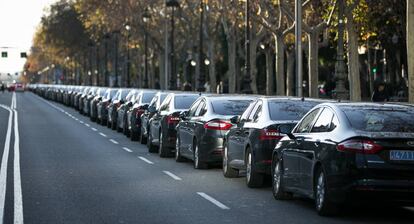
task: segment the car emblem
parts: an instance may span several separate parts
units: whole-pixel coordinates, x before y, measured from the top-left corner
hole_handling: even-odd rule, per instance
[[[408,140],[407,145],[412,146],[414,146],[414,141],[409,141]]]

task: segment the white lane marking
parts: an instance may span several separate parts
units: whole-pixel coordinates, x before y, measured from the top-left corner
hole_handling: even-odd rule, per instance
[[[73,118],[77,121],[79,121],[79,119],[75,118]]]
[[[120,144],[118,142],[112,139],[108,140],[115,144]]]
[[[169,176],[175,180],[183,180],[181,178],[174,174],[168,171],[164,171],[162,172]]]
[[[79,121],[79,123],[84,124],[84,122],[83,121]]]
[[[198,192],[196,193],[205,199],[209,201],[218,207],[224,210],[226,210],[230,209],[230,208],[220,202],[212,197],[203,192]]]
[[[146,157],[139,156],[138,158],[145,162],[149,164],[155,164],[153,162],[145,158]]]
[[[23,224],[23,211],[22,190],[21,182],[20,161],[20,150],[19,135],[18,114],[16,110],[14,110],[15,115],[14,119],[15,123],[14,124],[14,134],[15,132],[14,141],[14,194],[14,223],[17,224]]]
[[[107,137],[107,135],[103,134],[105,133],[99,132],[100,135],[104,137]]]
[[[91,128],[91,130],[96,132],[98,130],[95,128]]]
[[[90,127],[90,125],[86,123],[85,122],[85,126]]]
[[[3,153],[1,164],[0,173],[0,221],[3,222],[4,213],[5,199],[6,191],[7,175],[8,159],[9,155],[10,145],[12,126],[12,119],[13,113],[11,109],[10,108],[0,104],[0,108],[1,107],[9,111],[9,116],[7,129],[6,136]]]
[[[130,153],[132,152],[132,150],[126,147],[123,147],[124,150]]]

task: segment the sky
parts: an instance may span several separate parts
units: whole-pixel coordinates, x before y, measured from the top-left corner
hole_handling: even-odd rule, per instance
[[[6,59],[0,57],[0,73],[14,73],[22,70],[25,60],[20,58],[20,52],[29,52],[32,42],[33,36],[37,27],[40,22],[41,18],[44,13],[44,9],[58,0],[0,0],[0,52],[8,51],[10,56]]]

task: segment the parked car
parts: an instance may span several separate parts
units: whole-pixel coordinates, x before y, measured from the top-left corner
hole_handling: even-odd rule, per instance
[[[98,106],[99,102],[101,102],[103,97],[107,90],[107,88],[101,87],[99,87],[94,97],[91,101],[90,104],[90,120],[92,121],[96,121],[98,117]]]
[[[92,88],[90,87],[85,87],[82,92],[78,98],[78,108],[77,108],[80,114],[84,113],[83,112],[83,108],[84,104],[83,101],[88,94],[90,89]]]
[[[224,136],[233,125],[230,121],[231,118],[242,114],[249,105],[257,98],[253,96],[223,95],[211,95],[200,97],[191,107],[188,112],[182,112],[181,119],[177,127],[176,154],[176,161],[181,162],[184,157],[194,161],[194,168],[199,169],[207,168],[209,163],[222,163],[223,143]]]
[[[317,212],[321,215],[327,215],[335,213],[343,202],[367,199],[371,201],[396,202],[414,202],[414,125],[414,106],[366,103],[325,103],[317,106],[308,113],[302,119],[288,135],[280,140],[275,149],[272,162],[272,189],[274,197],[279,200],[289,198],[294,193],[314,199]]]
[[[117,127],[117,110],[120,106],[122,104],[126,101],[126,97],[131,90],[132,89],[118,89],[118,90],[114,98],[110,104],[108,106],[108,119],[107,126],[113,130],[115,130]]]
[[[106,90],[102,99],[97,105],[97,122],[101,124],[102,125],[107,125],[108,121],[108,107],[115,98],[116,92],[117,94],[118,89],[116,89],[110,88]]]
[[[128,130],[130,134],[130,140],[135,141],[139,139],[141,135],[141,117],[142,115],[148,107],[151,101],[157,92],[153,90],[141,90],[136,97],[132,107],[127,111],[127,124]]]
[[[13,86],[15,86],[15,91],[18,92],[24,92],[25,91],[25,87],[23,83],[17,83]]]
[[[170,155],[175,152],[176,134],[176,127],[180,119],[180,113],[189,109],[192,104],[201,96],[197,93],[171,93],[167,95],[167,96],[162,104],[161,104],[159,109],[149,121],[148,144],[148,148],[149,152],[153,152],[158,151],[160,157],[166,157]]]
[[[141,125],[140,138],[141,144],[146,144],[148,143],[147,139],[148,135],[149,121],[159,108],[161,104],[169,93],[160,91],[155,94],[155,95],[152,99],[148,107],[141,116]]]
[[[119,132],[123,131],[124,134],[128,136],[129,136],[129,131],[127,125],[127,112],[133,105],[135,101],[135,99],[138,95],[139,94],[139,90],[132,89],[128,94],[125,99],[127,99],[118,107],[117,112],[117,131]]]
[[[91,87],[88,92],[88,94],[84,97],[83,102],[83,108],[82,106],[83,114],[86,116],[90,116],[90,111],[91,107],[90,104],[93,99],[96,95],[96,93],[98,89],[97,87]]]
[[[246,183],[248,187],[262,187],[265,175],[270,175],[272,157],[272,153],[277,143],[283,136],[279,131],[280,127],[289,132],[303,116],[311,109],[322,101],[318,100],[295,98],[267,97],[261,97],[249,106],[240,117],[236,117],[232,122],[237,124],[227,133],[224,140],[223,169],[223,175],[226,177],[237,177],[239,174],[239,170],[246,170]]]

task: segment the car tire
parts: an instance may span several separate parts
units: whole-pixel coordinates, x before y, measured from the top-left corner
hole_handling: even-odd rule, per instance
[[[148,152],[152,153],[156,153],[157,151],[157,150],[156,146],[152,144],[152,139],[151,134],[148,134],[148,140],[147,142]]]
[[[180,149],[180,143],[181,145],[179,135],[177,135],[176,141],[176,145],[175,160],[177,162],[183,162],[185,161],[184,157],[182,157]]]
[[[144,132],[142,128],[141,127],[140,136],[140,143],[142,144],[146,144],[147,143],[147,139],[144,135]]]
[[[337,211],[337,206],[332,202],[326,184],[326,177],[324,172],[322,168],[319,168],[316,172],[314,178],[315,178],[314,185],[314,189],[315,207],[317,211],[320,216],[331,216],[337,214],[338,210]]]
[[[249,188],[253,188],[262,187],[263,185],[264,178],[264,174],[260,173],[257,172],[256,169],[254,161],[254,156],[249,147],[246,151],[246,157],[245,161],[246,167],[246,183]]]
[[[239,170],[229,167],[228,160],[228,149],[226,141],[224,144],[224,148],[223,163],[222,168],[224,177],[230,178],[234,178],[238,177],[239,173]]]
[[[130,134],[129,130],[127,126],[127,122],[128,121],[124,120],[123,129],[123,134],[128,137],[130,136]]]
[[[115,121],[114,122],[114,118],[111,123],[111,128],[112,130],[116,130],[117,129],[117,125]]]
[[[194,140],[193,143],[193,160],[194,168],[197,169],[206,169],[208,168],[208,164],[205,162],[200,161],[199,157],[200,157],[199,147],[196,140]]]
[[[160,130],[159,137],[159,146],[158,153],[161,158],[164,158],[168,156],[169,155],[168,150],[169,149],[165,147],[164,141],[163,137],[164,138],[162,130]]]
[[[277,200],[285,200],[290,199],[292,198],[292,194],[284,191],[283,171],[283,164],[282,160],[279,160],[276,156],[273,158],[272,167],[272,189],[273,197]]]
[[[111,128],[112,122],[109,122],[109,118],[106,122],[107,127],[110,128]]]
[[[130,132],[130,137],[131,141],[137,141],[138,139],[138,134],[139,133],[135,132],[132,128]]]

